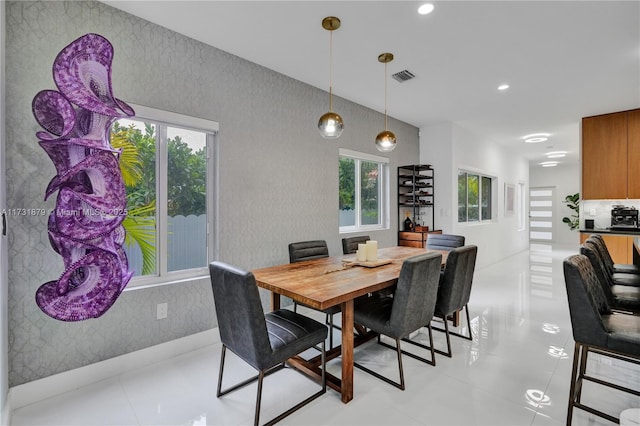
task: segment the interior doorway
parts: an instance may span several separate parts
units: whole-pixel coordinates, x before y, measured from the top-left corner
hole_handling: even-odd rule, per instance
[[[554,242],[554,223],[555,207],[554,203],[555,195],[555,187],[531,187],[529,195],[529,221],[530,241],[535,242]]]

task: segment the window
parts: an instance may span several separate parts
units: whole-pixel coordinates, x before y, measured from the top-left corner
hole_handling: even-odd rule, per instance
[[[388,228],[389,207],[388,170],[388,159],[371,155],[340,149],[339,158],[339,232],[348,232]]]
[[[492,207],[493,203],[492,194],[493,178],[476,173],[459,170],[458,175],[458,222],[472,222],[488,220],[492,220]]]
[[[213,257],[212,215],[215,193],[213,182],[214,170],[214,143],[218,123],[134,105],[136,116],[131,119],[120,119],[113,124],[111,131],[111,143],[116,149],[121,149],[120,164],[127,191],[127,216],[123,223],[126,232],[125,249],[134,278],[129,286],[145,285],[184,279],[207,274],[207,264]]]

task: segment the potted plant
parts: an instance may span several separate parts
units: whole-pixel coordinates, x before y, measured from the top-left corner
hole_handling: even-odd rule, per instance
[[[580,202],[579,197],[579,193],[575,193],[566,196],[563,203],[567,205],[573,212],[571,215],[562,219],[563,223],[565,223],[569,226],[570,230],[576,230],[579,226],[579,204]]]

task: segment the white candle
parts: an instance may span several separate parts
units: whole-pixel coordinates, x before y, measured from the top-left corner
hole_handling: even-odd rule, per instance
[[[357,261],[361,262],[366,261],[367,257],[366,253],[366,249],[358,249],[356,253],[356,257]]]
[[[377,253],[377,241],[373,240],[370,240],[366,242],[366,260],[369,261],[376,261],[378,260]]]

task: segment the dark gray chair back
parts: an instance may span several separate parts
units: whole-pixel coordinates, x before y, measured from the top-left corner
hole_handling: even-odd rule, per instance
[[[609,303],[613,303],[614,297],[611,287],[614,284],[611,275],[606,268],[600,251],[592,240],[586,240],[580,248],[580,254],[585,255],[591,263],[595,274]]]
[[[439,250],[450,250],[457,247],[465,246],[465,237],[460,235],[446,234],[433,234],[429,233],[427,237],[427,243],[426,248],[430,249]]]
[[[247,363],[259,370],[264,368],[264,362],[271,358],[271,350],[264,313],[253,273],[240,270],[221,262],[212,262],[209,267],[221,342]]]
[[[397,337],[402,338],[429,323],[433,317],[437,297],[438,285],[442,255],[438,253],[428,253],[406,259],[402,265],[396,290],[393,297],[393,302],[389,319],[389,330],[379,330],[391,337]]]
[[[610,314],[611,311],[592,264],[585,255],[579,254],[568,257],[563,263],[563,268],[574,340],[583,344],[607,347],[607,330],[602,320],[601,314]]]
[[[355,253],[358,249],[358,244],[362,244],[370,240],[370,236],[358,236],[354,237],[343,238],[342,240],[343,254],[350,254]]]
[[[614,262],[612,258],[604,240],[602,236],[598,234],[593,234],[584,242],[589,242],[593,244],[598,251],[602,260],[603,264],[607,271],[610,275],[614,273]]]
[[[613,272],[608,268],[602,255],[602,251],[598,247],[597,243],[592,240],[586,240],[580,247],[580,254],[583,254],[589,258],[595,270],[596,275],[602,284],[606,284],[610,288],[613,284]]]
[[[462,309],[468,303],[471,296],[471,286],[473,283],[473,275],[476,265],[476,258],[478,254],[478,246],[469,245],[471,246],[458,247],[451,250],[447,257],[447,261],[440,277],[440,286],[438,290],[438,300],[436,303],[436,312],[441,315],[445,316],[450,315],[454,312]]]
[[[292,243],[288,245],[290,262],[292,263],[321,258],[329,257],[329,253],[326,241],[324,240],[316,240],[312,241],[307,241]]]
[[[436,312],[445,317],[465,307],[469,302],[477,254],[477,246],[472,245],[454,248],[449,252],[445,266],[440,276],[440,281],[436,306]]]

